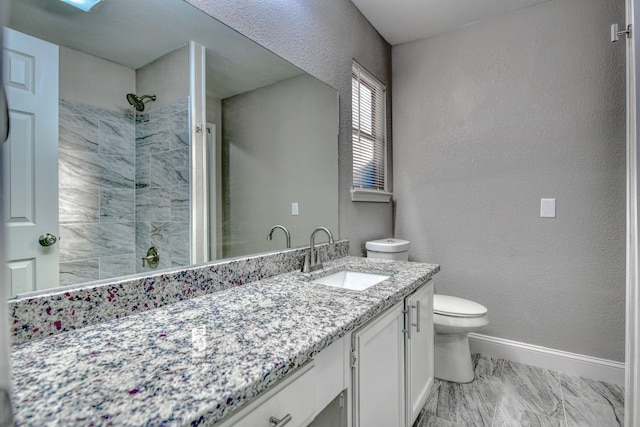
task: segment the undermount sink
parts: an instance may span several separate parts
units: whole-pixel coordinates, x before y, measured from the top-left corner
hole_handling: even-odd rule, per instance
[[[343,289],[356,290],[360,291],[368,288],[389,278],[389,275],[368,273],[349,271],[339,271],[337,272],[314,280],[310,282],[319,284],[343,288]]]

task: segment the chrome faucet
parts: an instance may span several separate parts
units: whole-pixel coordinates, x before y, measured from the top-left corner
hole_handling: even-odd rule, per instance
[[[276,228],[277,229],[281,229],[285,233],[286,239],[286,248],[291,248],[291,240],[290,233],[287,228],[281,225],[274,225],[270,230],[270,231],[267,237],[267,240],[272,240],[272,236]]]
[[[316,249],[315,248],[315,236],[318,231],[324,231],[328,235],[330,244],[334,244],[334,240],[330,230],[324,227],[318,227],[311,233],[310,244],[310,250],[309,254],[306,254],[304,264],[302,270],[303,273],[308,273],[323,268],[322,262],[319,262],[319,257]]]

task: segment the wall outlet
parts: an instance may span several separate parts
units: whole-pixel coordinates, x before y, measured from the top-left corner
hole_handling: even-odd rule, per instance
[[[298,204],[297,202],[292,202],[291,207],[291,214],[292,216],[296,216],[299,215]]]

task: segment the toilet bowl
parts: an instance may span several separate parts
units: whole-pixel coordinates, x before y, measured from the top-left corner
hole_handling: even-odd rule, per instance
[[[447,381],[461,383],[467,383],[473,381],[474,375],[468,338],[468,333],[479,330],[489,324],[486,308],[480,304],[461,298],[444,295],[434,295],[434,312],[433,316],[435,337],[434,360],[435,377]],[[403,261],[408,261],[409,241],[392,238],[387,238],[366,242],[367,257]]]
[[[435,377],[442,380],[459,383],[467,383],[474,380],[474,374],[468,337],[468,333],[482,329],[489,324],[487,309],[480,304],[461,298],[445,295],[435,294],[434,299],[434,312],[433,316],[435,336],[434,363]]]

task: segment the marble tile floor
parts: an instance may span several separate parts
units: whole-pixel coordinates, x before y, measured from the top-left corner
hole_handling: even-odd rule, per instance
[[[513,427],[518,426],[603,427],[624,425],[624,391],[622,387],[588,379],[572,376],[557,372],[483,355],[473,354],[473,360],[476,379],[470,384],[458,384],[436,379],[426,404],[413,427],[483,426],[488,427]]]

